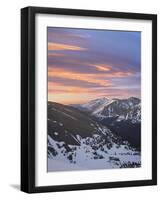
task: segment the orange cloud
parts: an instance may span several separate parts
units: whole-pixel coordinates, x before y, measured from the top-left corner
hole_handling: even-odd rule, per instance
[[[74,94],[92,94],[97,95],[97,94],[102,95],[107,92],[104,91],[107,91],[111,93],[111,90],[106,89],[101,87],[91,88],[86,88],[82,86],[68,86],[62,83],[60,83],[49,81],[48,84],[48,93],[53,94],[55,97],[58,94],[69,94],[67,93]],[[115,91],[114,89],[113,93]]]
[[[87,49],[85,48],[84,48],[77,46],[65,44],[56,43],[48,42],[48,50],[69,50],[82,51]]]
[[[120,72],[115,72],[113,73],[114,77],[122,78],[123,77],[131,76],[135,73],[131,72],[124,72],[118,71]]]
[[[112,68],[112,66],[104,64],[89,64],[89,66],[93,66],[94,67],[99,71],[110,71]]]
[[[74,94],[79,93],[93,93],[92,90],[86,88],[76,87],[70,87],[72,86],[68,87],[64,86],[58,87],[54,86],[53,88],[48,88],[48,93],[53,93],[57,94],[62,93],[76,93]]]
[[[55,77],[56,78],[64,78],[70,80],[78,80],[83,81],[87,83],[97,84],[99,86],[97,87],[84,87],[84,86],[80,84],[75,86],[74,84],[71,86],[67,85],[66,86],[64,82],[57,82],[49,81],[48,84],[48,100],[65,104],[80,103],[86,102],[93,99],[103,96],[112,97],[117,97],[119,98],[123,96],[129,96],[129,91],[127,90],[118,90],[116,91],[113,87],[112,81],[107,78],[121,78],[130,76],[134,74],[135,73],[131,71],[126,72],[120,71],[112,71],[111,66],[105,66],[102,64],[91,65],[93,64],[89,65],[92,67],[96,67],[98,69],[96,70],[101,70],[106,72],[103,68],[106,67],[108,73],[97,73],[97,72],[86,74],[88,73],[82,73],[75,71],[71,71],[73,70],[59,68],[58,66],[53,66],[53,65],[48,67],[48,77],[53,77],[53,81]],[[104,67],[102,68],[100,69],[99,67]]]
[[[108,73],[99,74],[97,73],[93,73],[87,74],[83,73],[83,74],[79,72],[69,71],[70,70],[61,69],[55,66],[51,66],[53,67],[48,67],[48,77],[54,77],[70,79],[75,80],[85,81],[91,83],[99,84],[100,86],[104,86],[109,87],[107,86],[112,86],[112,84],[110,80],[107,80],[107,78],[121,78],[133,75],[133,72],[124,72],[120,71]]]
[[[108,89],[100,87],[98,88],[86,88],[79,86],[67,86],[62,84],[64,83],[48,82],[48,100],[57,102],[65,104],[80,103],[86,102],[90,100],[104,96],[105,98],[105,96],[109,98],[126,98],[130,97],[133,93],[134,92],[129,89],[125,89],[119,88],[121,89],[110,88]]]
[[[48,53],[48,56],[59,57],[64,57],[66,55],[59,53]]]
[[[110,81],[108,80],[103,80],[100,78],[105,77],[106,77],[105,75],[93,74],[83,74],[78,72],[66,71],[63,69],[58,68],[54,67],[55,68],[51,67],[48,67],[48,76],[51,77],[56,77],[69,79],[76,80],[85,81],[91,83],[99,84],[101,86],[110,86],[112,85]]]
[[[62,84],[64,83],[59,84],[54,82],[48,82],[48,100],[57,102],[65,104],[80,103],[88,101],[91,97],[92,100],[95,96],[95,91],[94,89],[86,88],[79,86],[71,86],[69,87],[65,85]]]
[[[71,104],[75,103],[73,104],[79,103],[77,104],[82,103],[84,103],[96,97],[94,95],[90,95],[86,93],[85,94],[81,93],[62,93],[58,94],[52,93],[48,93],[48,101],[58,102],[64,104]]]
[[[49,80],[48,85],[48,91],[51,92],[55,91],[60,92],[67,92],[71,93],[80,92],[88,92],[92,90],[90,89],[79,86],[69,86],[71,87],[64,85],[62,84],[64,83],[59,84],[61,83],[50,82]]]

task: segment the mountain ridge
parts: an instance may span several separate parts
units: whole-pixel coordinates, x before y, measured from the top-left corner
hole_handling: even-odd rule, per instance
[[[141,100],[138,98],[134,97],[130,97],[126,99],[119,99],[117,98],[109,99],[105,97],[102,98],[96,99],[95,99],[88,102],[84,104],[80,104],[76,106],[72,105],[72,107],[75,107],[81,110],[89,112],[92,115],[98,118],[104,118],[108,117],[108,118],[112,117],[116,117],[118,121],[127,120],[131,120],[133,124],[141,121]]]
[[[125,99],[112,98],[114,99],[112,99],[102,98],[90,101],[84,105],[83,103],[83,106],[79,105],[78,109],[87,114],[96,118],[97,121],[103,125],[108,127],[111,131],[122,137],[124,139],[129,141],[133,146],[139,148],[137,149],[141,149],[141,101],[139,98],[135,97],[130,97]],[[100,104],[105,101],[105,104]],[[104,101],[101,100],[103,99]]]
[[[81,169],[94,169],[113,168],[140,167],[141,164],[140,159],[140,152],[133,148],[128,141],[123,139],[118,135],[114,133],[106,126],[105,126],[91,116],[86,114],[86,113],[75,108],[58,103],[52,102],[48,102],[48,121],[47,125],[48,129],[48,171],[76,170]]]

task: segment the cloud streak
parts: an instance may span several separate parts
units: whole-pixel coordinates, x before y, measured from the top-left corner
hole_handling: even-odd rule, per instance
[[[74,72],[66,70],[60,69],[56,67],[55,67],[50,68],[49,66],[48,71],[48,77],[57,77],[62,78],[62,77],[67,79],[76,80],[84,81],[90,83],[96,84],[96,83],[100,85],[101,86],[107,86],[107,87],[112,85],[109,80],[103,79],[101,78],[105,75],[91,74],[84,74],[76,72]]]
[[[86,50],[86,48],[84,48],[77,46],[66,44],[56,43],[48,42],[48,49],[49,51],[54,50],[60,50],[58,51],[62,50],[66,50],[81,51]]]

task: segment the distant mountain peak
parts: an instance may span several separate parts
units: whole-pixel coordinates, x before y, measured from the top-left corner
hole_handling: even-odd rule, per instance
[[[110,101],[111,100],[105,97],[103,97],[101,98],[95,99],[90,101],[87,103],[81,105],[81,107],[86,109],[91,112],[95,112],[96,113],[101,111],[105,106],[109,104]]]
[[[110,100],[106,97],[102,97],[100,98],[94,99],[88,102],[88,103],[92,102],[101,101],[108,101]]]
[[[81,111],[81,109],[88,112],[92,115],[99,118],[116,117],[118,121],[119,120],[131,120],[133,123],[140,122],[141,118],[141,100],[138,98],[133,96],[128,98],[122,99],[116,98],[110,99],[106,97],[98,98],[90,101],[84,104],[77,106]]]

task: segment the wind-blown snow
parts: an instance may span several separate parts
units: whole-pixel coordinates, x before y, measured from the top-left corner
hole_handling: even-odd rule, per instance
[[[82,138],[78,135],[73,137],[78,141],[80,145],[68,145],[68,146],[71,150],[68,152],[65,147],[65,143],[63,142],[58,142],[54,140],[49,136],[48,137],[48,147],[52,147],[55,151],[57,155],[52,155],[51,152],[48,156],[48,172],[55,171],[78,170],[97,169],[109,169],[113,168],[132,167],[139,167],[141,163],[140,153],[136,151],[133,148],[129,147],[128,142],[123,142],[125,143],[120,145],[113,143],[112,145],[109,149],[105,143],[104,145],[99,147],[100,143],[97,147],[97,143],[99,140],[99,135],[95,134],[92,139],[88,137],[86,138]],[[92,145],[95,145],[96,149],[92,148]]]
[[[101,98],[99,99],[93,100],[85,104],[81,105],[82,107],[88,109],[90,112],[91,110],[93,114],[97,114],[97,113],[102,111],[104,107],[108,105],[110,102],[111,104],[111,100],[108,99],[104,97],[105,98]]]

